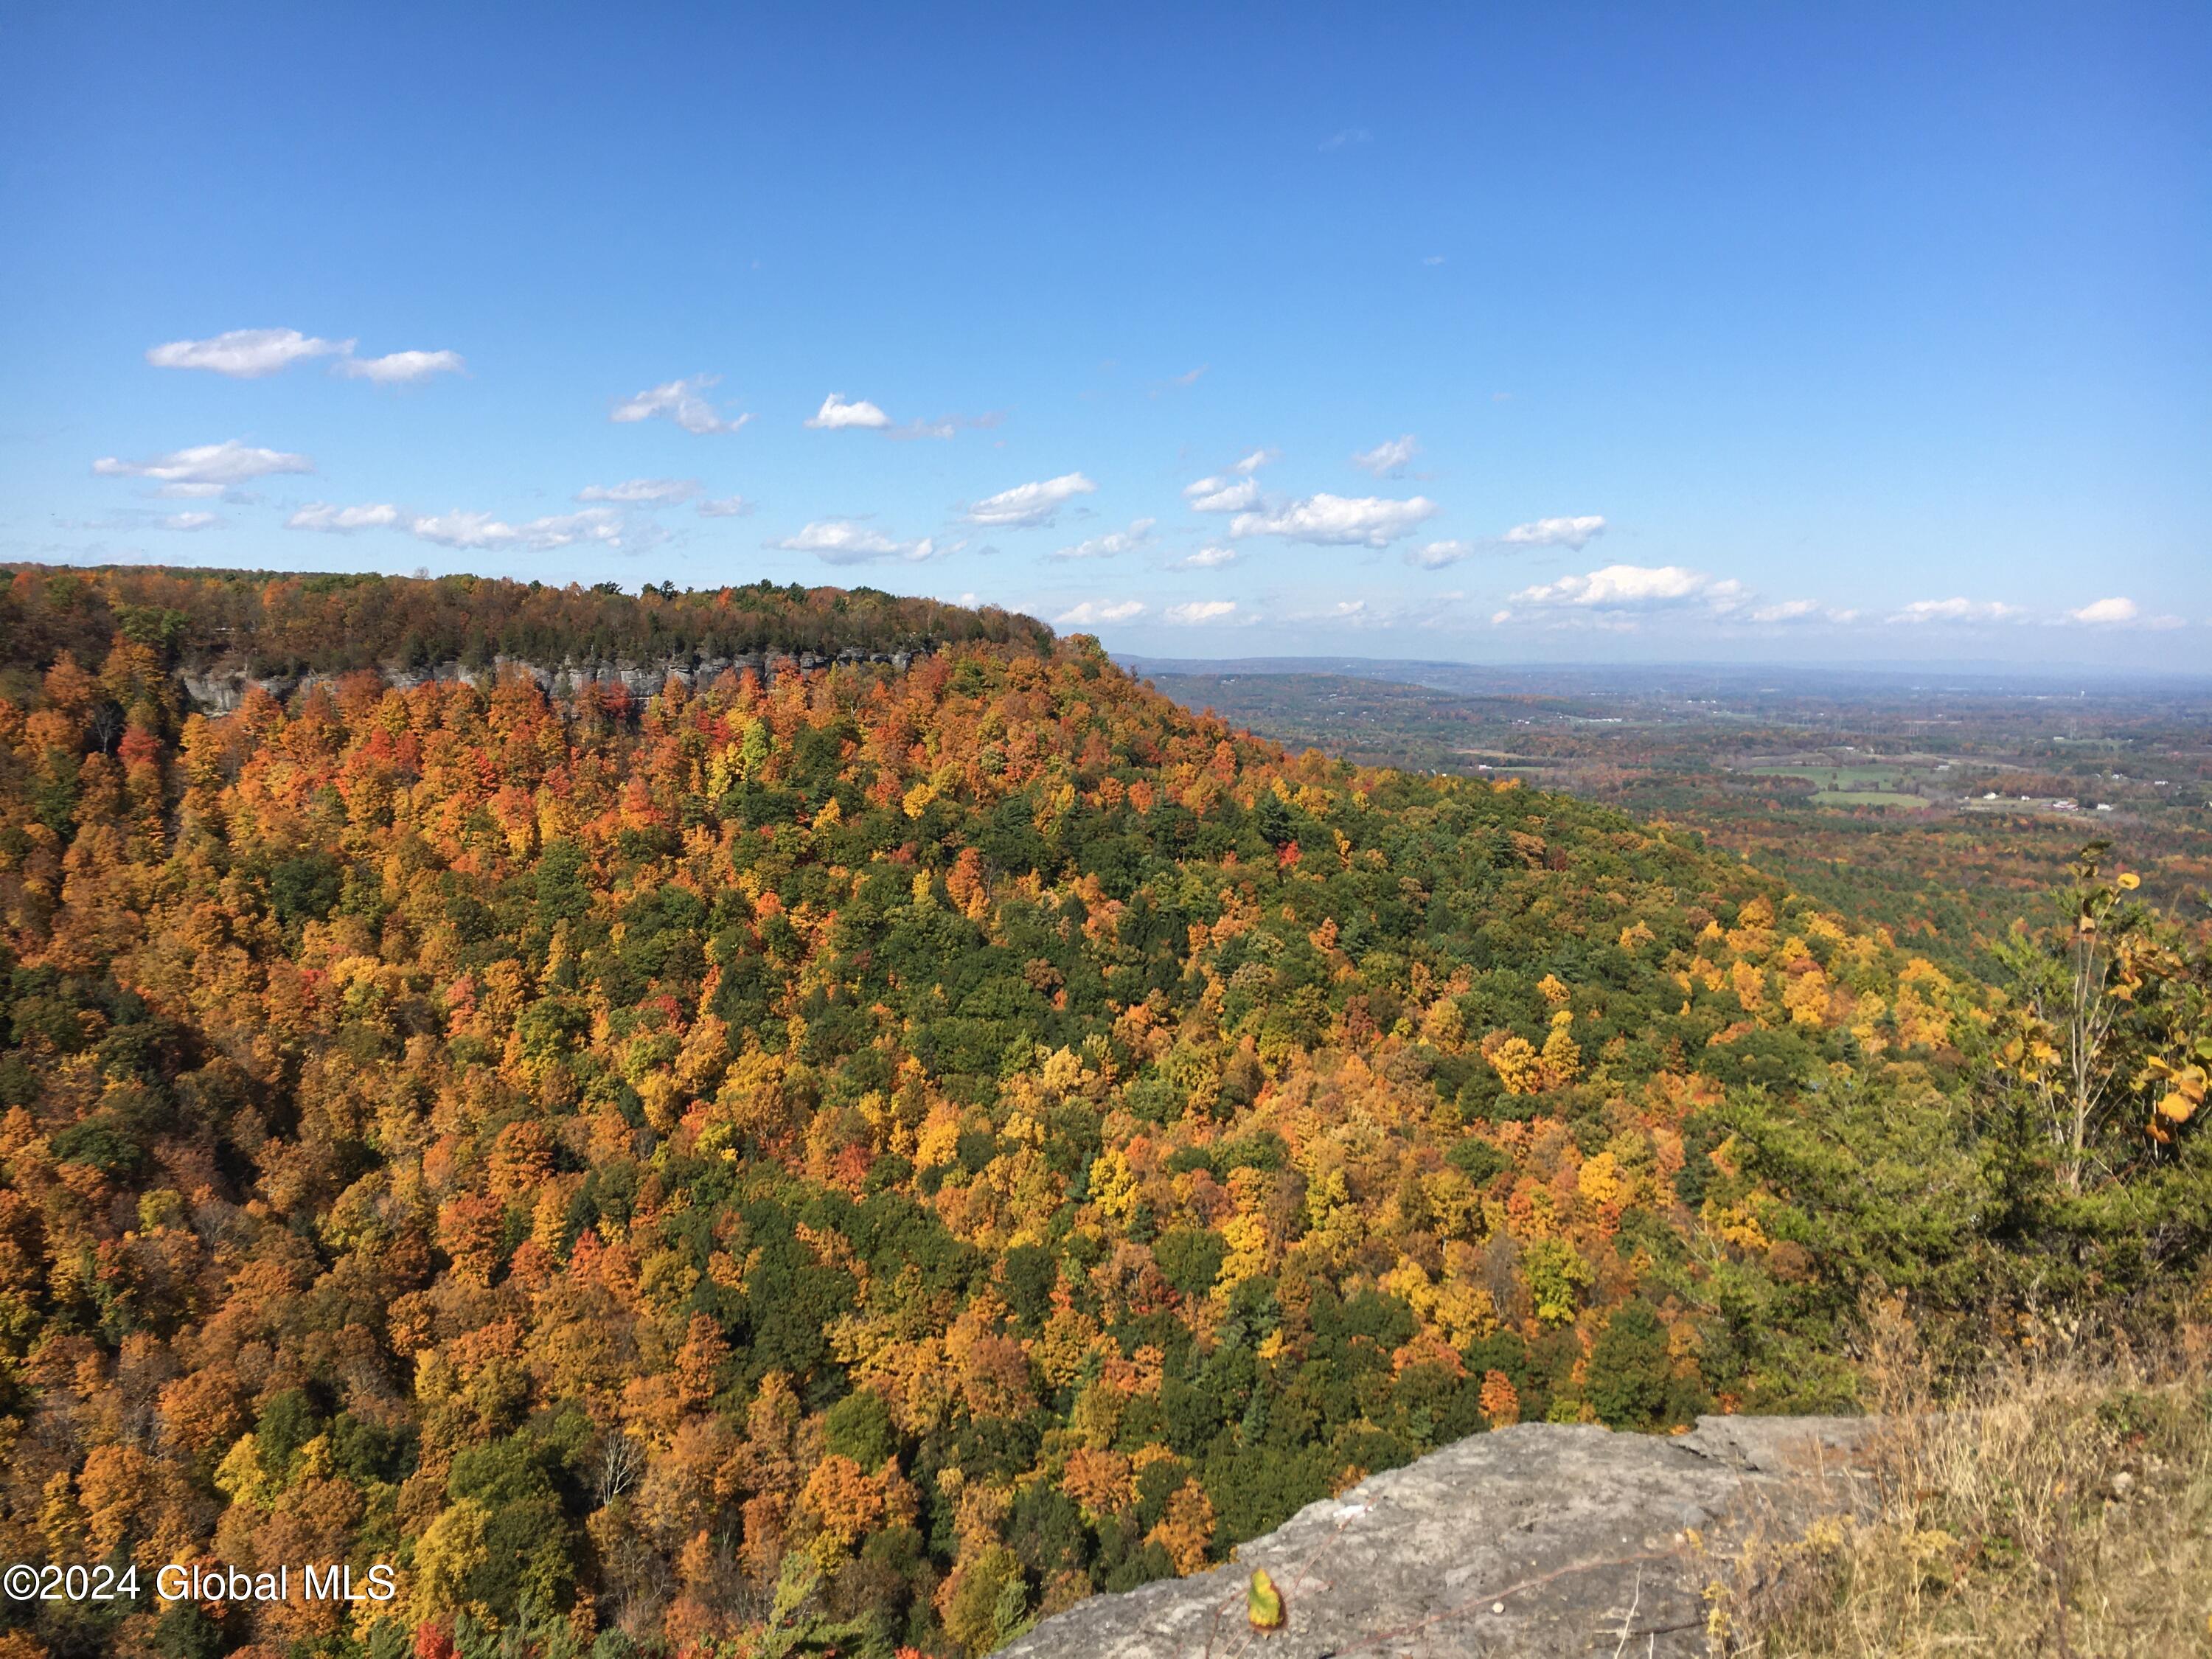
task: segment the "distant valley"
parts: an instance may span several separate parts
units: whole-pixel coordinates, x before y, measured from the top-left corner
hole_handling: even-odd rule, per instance
[[[1912,935],[1939,954],[1985,966],[1987,943],[2034,908],[2056,864],[2089,838],[2110,838],[2163,901],[2178,903],[2212,876],[2212,680],[2104,673],[1617,665],[1507,666],[1328,657],[1205,660],[1129,658],[1126,664],[1166,695],[1295,748],[1310,745],[1364,763],[1522,781],[1697,829],[1807,891]]]

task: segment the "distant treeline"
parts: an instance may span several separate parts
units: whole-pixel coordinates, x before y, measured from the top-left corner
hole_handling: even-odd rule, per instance
[[[11,674],[41,672],[67,651],[83,662],[101,659],[117,633],[155,648],[172,668],[237,667],[260,677],[375,666],[415,670],[448,661],[483,667],[499,655],[539,662],[625,659],[645,664],[691,654],[728,657],[769,650],[894,651],[976,641],[1048,648],[1053,635],[1042,623],[993,608],[975,610],[872,590],[757,583],[701,591],[647,586],[633,597],[611,581],[587,587],[463,575],[431,578],[113,567],[79,569],[14,564],[0,592],[0,657]]]

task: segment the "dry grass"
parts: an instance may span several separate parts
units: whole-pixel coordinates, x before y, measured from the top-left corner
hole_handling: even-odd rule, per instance
[[[1888,1424],[1872,1451],[1877,1502],[1863,1517],[1829,1516],[1790,1540],[1749,1550],[1714,1622],[1723,1652],[1765,1659],[1885,1659],[1936,1655],[2040,1655],[2068,1659],[2212,1655],[2212,1376],[2204,1333],[2179,1339],[2154,1358],[2127,1352],[2093,1356],[2080,1346],[1995,1360],[1975,1385],[1936,1399],[1903,1322],[1892,1319],[1873,1366]]]

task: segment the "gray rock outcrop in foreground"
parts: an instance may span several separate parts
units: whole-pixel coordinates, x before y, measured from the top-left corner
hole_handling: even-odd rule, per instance
[[[1871,1426],[1865,1419],[1704,1417],[1690,1435],[1655,1438],[1589,1426],[1526,1424],[1471,1437],[1302,1510],[1275,1532],[1242,1546],[1235,1562],[1203,1574],[1091,1599],[1045,1622],[1000,1652],[1008,1659],[1352,1659],[1352,1656],[1553,1659],[1557,1656],[1690,1656],[1707,1653],[1705,1586],[1730,1574],[1720,1554],[1755,1531],[1793,1534],[1816,1515],[1865,1508],[1871,1484],[1856,1455]],[[1249,1630],[1244,1589],[1253,1567],[1266,1567],[1284,1595],[1287,1626],[1269,1634]]]

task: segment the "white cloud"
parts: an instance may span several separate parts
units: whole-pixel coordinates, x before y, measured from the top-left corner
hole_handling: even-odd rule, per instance
[[[1420,495],[1402,501],[1376,497],[1350,498],[1323,493],[1270,510],[1240,514],[1231,523],[1230,534],[1236,538],[1253,535],[1273,535],[1305,543],[1340,545],[1362,544],[1379,549],[1407,534],[1437,511],[1437,504]]]
[[[441,515],[418,515],[406,520],[405,529],[417,538],[451,548],[468,550],[517,547],[544,551],[582,541],[620,547],[623,538],[620,516],[607,507],[592,507],[574,514],[544,517],[520,525],[510,525],[486,513],[455,511]]]
[[[1079,471],[1054,478],[1022,484],[971,504],[965,514],[970,523],[995,527],[1031,527],[1052,523],[1059,509],[1075,496],[1096,492],[1097,485]]]
[[[1440,266],[1446,263],[1446,256],[1439,255],[1424,256],[1422,264],[1432,267]]]
[[[175,532],[197,532],[219,526],[223,522],[216,514],[204,511],[187,511],[167,515],[160,520],[161,527]]]
[[[2139,617],[2139,608],[2132,599],[2125,597],[2111,597],[2096,600],[2068,613],[2070,619],[2076,623],[2094,625],[2125,624],[2134,622]]]
[[[1462,561],[1485,550],[1485,544],[1454,539],[1448,539],[1428,544],[1419,549],[1409,550],[1406,556],[1407,562],[1430,568],[1440,568]]]
[[[1513,603],[1540,608],[1571,607],[1613,611],[1648,610],[1699,602],[1722,611],[1739,608],[1748,596],[1740,581],[1722,580],[1680,566],[1650,567],[1615,564],[1583,574],[1566,575],[1552,583],[1532,586],[1510,596]]]
[[[1600,515],[1548,518],[1514,526],[1492,538],[1474,540],[1449,539],[1435,542],[1407,553],[1407,562],[1425,568],[1440,568],[1487,552],[1496,552],[1514,547],[1560,546],[1578,551],[1607,529],[1606,520]]]
[[[1799,599],[1753,606],[1746,613],[1747,621],[1760,625],[1778,625],[1799,623],[1821,623],[1845,626],[1857,622],[1862,615],[1857,610],[1826,605],[1812,600]]]
[[[1233,615],[1238,608],[1235,601],[1216,599],[1188,602],[1170,605],[1162,613],[1165,621],[1175,625],[1199,625],[1224,619]]]
[[[1810,620],[1849,621],[1854,613],[1829,611],[1808,601],[1786,600],[1763,604],[1743,583],[1680,566],[1646,567],[1617,564],[1525,588],[1509,596],[1511,605],[1580,618],[1601,628],[1633,628],[1639,617],[1672,612],[1728,623],[1778,623]],[[1503,610],[1492,619],[1498,623],[1512,620],[1515,612]]]
[[[2021,608],[1995,601],[1976,602],[1960,596],[1941,599],[1925,599],[1911,602],[1888,617],[1891,623],[1911,624],[2002,622],[2019,619],[2025,614]]]
[[[722,498],[712,498],[701,501],[695,509],[700,516],[713,518],[745,516],[753,510],[751,502],[739,494]]]
[[[1668,615],[1731,625],[1778,626],[1806,623],[1849,624],[1858,614],[1800,598],[1764,602],[1741,582],[1680,566],[1646,567],[1617,564],[1525,588],[1509,596],[1510,605],[1602,629],[1634,629],[1642,617]],[[1510,609],[1497,612],[1491,621],[1501,624],[1515,620],[1516,612]]]
[[[808,522],[796,535],[765,544],[774,549],[809,553],[829,563],[837,565],[895,560],[918,562],[931,557],[938,551],[930,538],[914,542],[900,542],[864,525],[843,519]]]
[[[701,485],[696,479],[638,478],[610,486],[592,485],[578,491],[575,498],[578,501],[641,505],[662,505],[687,500],[699,491]]]
[[[1171,383],[1178,386],[1187,387],[1194,385],[1210,369],[1210,365],[1201,365],[1179,375],[1171,377]]]
[[[1169,568],[1175,569],[1206,569],[1220,568],[1236,562],[1240,556],[1234,549],[1217,544],[1204,546],[1182,559],[1173,562]]]
[[[386,502],[342,507],[328,503],[312,503],[292,514],[286,522],[288,529],[345,534],[362,529],[395,529],[434,544],[460,550],[548,550],[584,541],[621,548],[624,541],[622,517],[610,507],[599,507],[513,525],[488,513],[457,510],[436,515],[410,514]]]
[[[1515,546],[1561,546],[1577,552],[1607,529],[1606,520],[1601,515],[1551,517],[1513,526],[1498,538],[1504,544]]]
[[[406,384],[445,373],[464,373],[465,362],[456,351],[442,350],[405,350],[366,358],[346,355],[334,367],[334,372],[344,376],[368,380],[377,384]]]
[[[1057,560],[1071,560],[1111,557],[1138,550],[1150,543],[1155,520],[1146,518],[1133,521],[1127,532],[1116,532],[1090,538],[1071,546],[1060,549],[1048,556]]]
[[[750,413],[742,413],[728,420],[720,416],[701,393],[719,381],[719,376],[702,374],[649,388],[616,405],[609,416],[613,422],[635,422],[658,416],[667,417],[685,431],[702,435],[735,431],[753,418]]]
[[[319,357],[335,357],[334,373],[386,384],[410,382],[438,374],[463,372],[465,362],[456,352],[410,350],[367,358],[355,356],[356,340],[336,341],[305,335],[293,329],[234,330],[206,339],[173,341],[148,349],[146,360],[155,367],[208,370],[236,378],[258,378],[281,371],[296,362]]]
[[[1207,477],[1186,486],[1183,493],[1193,511],[1212,513],[1232,513],[1246,511],[1258,505],[1261,499],[1260,487],[1255,479],[1248,476],[1233,480],[1218,477]]]
[[[395,527],[400,524],[402,515],[397,507],[387,503],[340,507],[332,504],[316,502],[295,511],[286,521],[288,528],[345,534],[360,529]]]
[[[1088,626],[1103,623],[1117,623],[1129,620],[1143,613],[1147,607],[1140,601],[1085,600],[1054,619],[1056,624],[1065,626]]]
[[[349,355],[355,343],[307,337],[293,329],[249,329],[231,331],[206,339],[174,341],[150,348],[145,354],[148,363],[162,368],[208,370],[235,378],[257,378],[280,371],[295,362],[313,357]]]
[[[1249,453],[1233,465],[1232,471],[1249,477],[1255,473],[1262,467],[1279,458],[1279,452],[1273,448],[1260,448]]]
[[[1415,435],[1408,434],[1381,444],[1367,451],[1356,453],[1350,458],[1353,465],[1378,477],[1398,477],[1419,449]]]
[[[186,487],[191,494],[211,495],[252,479],[273,474],[308,473],[314,470],[313,462],[306,456],[250,447],[234,439],[222,443],[188,447],[143,462],[129,462],[111,456],[95,460],[92,470],[98,476],[143,477],[173,486]]]
[[[1319,145],[1319,149],[1323,152],[1334,151],[1352,146],[1366,144],[1372,142],[1373,135],[1368,129],[1355,126],[1340,130]]]
[[[1755,608],[1749,612],[1749,619],[1754,623],[1772,624],[1803,621],[1832,619],[1820,605],[1813,600],[1801,599],[1784,601]]]
[[[881,408],[866,400],[847,402],[840,393],[833,392],[827,396],[817,414],[803,422],[809,428],[827,429],[860,428],[864,429],[881,429],[891,426],[890,419]],[[944,435],[950,435],[949,428]]]

